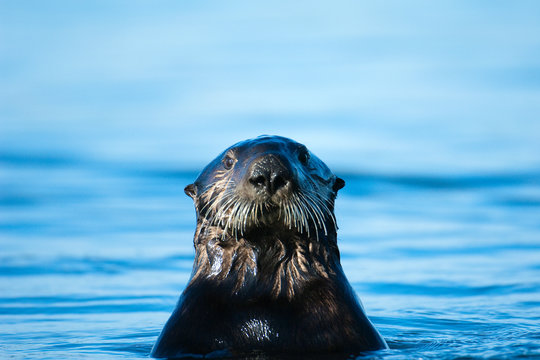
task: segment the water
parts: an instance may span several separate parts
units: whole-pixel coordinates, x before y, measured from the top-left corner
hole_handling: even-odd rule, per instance
[[[384,359],[540,358],[540,37],[540,6],[535,2],[386,2],[379,4],[342,1],[253,4],[238,2],[91,2],[2,2],[0,9],[0,290],[0,358],[51,359],[145,358],[190,276],[193,254],[194,209],[182,190],[205,164],[231,143],[264,133],[284,135],[304,143],[346,181],[336,207],[343,267],[373,321],[392,349],[372,355]]]

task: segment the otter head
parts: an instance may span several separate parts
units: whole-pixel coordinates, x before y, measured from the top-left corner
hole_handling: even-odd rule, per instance
[[[264,233],[266,231],[301,234],[318,239],[336,232],[337,227],[333,211],[335,198],[338,190],[344,186],[344,181],[333,174],[328,167],[303,145],[287,138],[276,136],[260,136],[260,137],[239,142],[224,151],[205,168],[193,184],[188,185],[185,189],[186,194],[194,199],[199,226],[213,227],[221,236],[222,241],[240,238],[250,238],[250,234]]]

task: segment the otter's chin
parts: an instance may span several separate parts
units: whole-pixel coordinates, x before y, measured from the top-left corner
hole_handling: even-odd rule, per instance
[[[297,238],[302,237],[303,234],[307,234],[305,230],[295,227],[294,225],[290,225],[283,222],[283,219],[278,218],[274,219],[269,217],[264,217],[256,224],[248,224],[243,234],[244,237],[248,240],[258,242],[259,239],[263,239],[269,236],[274,238],[278,238],[282,240]]]

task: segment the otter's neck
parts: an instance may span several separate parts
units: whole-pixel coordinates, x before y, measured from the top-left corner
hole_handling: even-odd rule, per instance
[[[309,238],[304,234],[289,232],[278,235],[261,232],[249,234],[245,236],[224,237],[219,228],[209,227],[199,224],[195,237],[195,244],[196,256],[190,284],[201,281],[220,287],[230,290],[232,295],[268,296],[274,298],[292,298],[312,281],[318,280],[331,279],[340,271],[339,254],[336,243],[336,232],[326,235],[320,234],[319,238],[315,240]]]

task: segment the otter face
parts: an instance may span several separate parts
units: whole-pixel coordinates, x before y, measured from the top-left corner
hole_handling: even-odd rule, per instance
[[[184,192],[194,199],[197,210],[198,221],[221,228],[223,235],[243,236],[249,231],[266,227],[282,227],[301,234],[313,233],[318,237],[320,232],[327,236],[329,231],[336,231],[336,224],[333,212],[335,198],[338,190],[344,186],[344,181],[334,175],[326,165],[308,150],[305,146],[287,138],[275,136],[262,136],[257,138],[243,141],[231,146],[210,163],[202,172],[193,184],[187,186]]]

